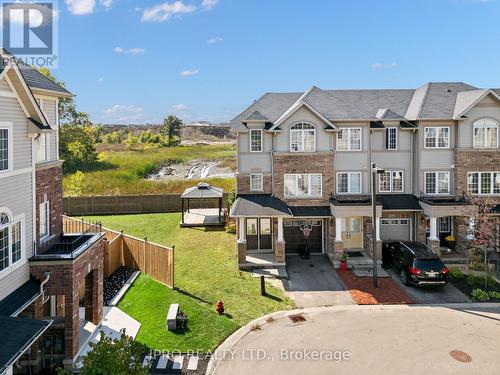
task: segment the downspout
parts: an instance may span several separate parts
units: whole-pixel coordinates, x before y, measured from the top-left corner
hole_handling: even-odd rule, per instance
[[[272,190],[271,193],[273,197],[274,195],[275,190],[274,185],[275,181],[274,180],[274,160],[275,142],[275,138],[276,134],[274,131],[272,134],[272,148],[270,157],[271,159],[271,188]]]
[[[32,181],[32,238],[32,249],[33,255],[37,256],[36,219],[36,214],[37,216],[36,207],[36,177],[35,148],[35,144],[36,140],[40,135],[40,134],[36,137],[32,137],[31,144],[31,149]]]
[[[373,129],[369,128],[369,140],[368,144],[369,150],[368,149],[369,157],[369,165],[368,169],[370,178],[369,181],[369,194],[371,194],[372,187],[373,183],[372,182],[373,174],[371,170],[372,162],[372,151],[373,133]],[[362,188],[361,186],[361,190],[362,192]]]
[[[44,275],[45,275],[45,279],[40,283],[40,290],[42,297],[42,302],[44,298],[44,288],[45,284],[49,281],[50,277],[50,272],[45,272]]]

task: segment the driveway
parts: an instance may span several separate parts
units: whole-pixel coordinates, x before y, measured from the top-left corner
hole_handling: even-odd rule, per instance
[[[343,283],[337,275],[327,256],[315,255],[305,261],[298,256],[288,256],[286,260],[288,276],[288,280],[283,280],[283,286],[287,295],[294,300],[297,307],[312,307],[338,305],[347,305],[354,304],[350,294]]]
[[[426,288],[420,288],[412,286],[406,286],[401,283],[399,276],[396,270],[392,268],[385,270],[391,277],[416,304],[429,304],[452,303],[463,303],[470,302],[469,298],[451,284],[449,283],[442,287]]]
[[[456,304],[443,306],[403,306],[399,305],[385,306],[349,306],[307,309],[303,311],[281,312],[264,317],[239,330],[221,345],[212,357],[207,374],[225,375],[244,374],[302,375],[307,374],[367,374],[375,375],[400,374],[497,374],[500,367],[500,357],[498,353],[498,338],[500,334],[500,304]],[[305,322],[294,324],[288,315],[302,313]],[[459,351],[462,359],[471,360],[463,363],[452,357],[452,351]]]

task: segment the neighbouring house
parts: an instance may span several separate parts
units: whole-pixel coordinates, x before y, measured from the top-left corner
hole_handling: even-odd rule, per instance
[[[99,232],[63,233],[62,212],[62,162],[59,158],[58,119],[58,101],[62,98],[71,98],[72,94],[22,62],[17,62],[7,51],[1,50],[2,64],[0,68],[0,333],[0,374],[35,373],[64,364],[67,368],[71,368],[80,347],[79,338],[80,322],[90,321],[97,325],[102,318],[103,304],[103,238]]]
[[[376,208],[377,246],[385,239],[425,241],[438,252],[447,246],[445,239],[448,235],[455,235],[457,242],[456,252],[462,251],[466,246],[471,221],[464,194],[468,193],[491,199],[497,204],[492,215],[498,221],[500,213],[500,152],[499,147],[500,89],[480,89],[461,82],[426,83],[417,89],[347,90],[323,90],[315,86],[303,93],[266,93],[231,121],[231,131],[237,134],[237,197],[230,214],[237,221],[239,267],[258,265],[248,259],[260,258],[262,264],[285,265],[287,255],[299,252],[305,243],[304,230],[309,235],[308,244],[312,252],[328,254],[334,262],[344,252],[364,250],[371,255],[371,163],[385,170],[376,181]]]

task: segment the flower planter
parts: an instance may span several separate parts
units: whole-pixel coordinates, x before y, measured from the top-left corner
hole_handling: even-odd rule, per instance
[[[347,270],[347,261],[345,260],[341,260],[341,270],[342,272],[346,272]]]

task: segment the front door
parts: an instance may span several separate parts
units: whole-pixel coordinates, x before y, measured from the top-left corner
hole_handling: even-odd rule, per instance
[[[246,228],[247,250],[272,250],[272,233],[271,218],[247,218],[246,221]]]
[[[344,243],[344,248],[351,249],[361,249],[363,246],[363,217],[348,217],[343,221],[342,234],[342,239]]]

